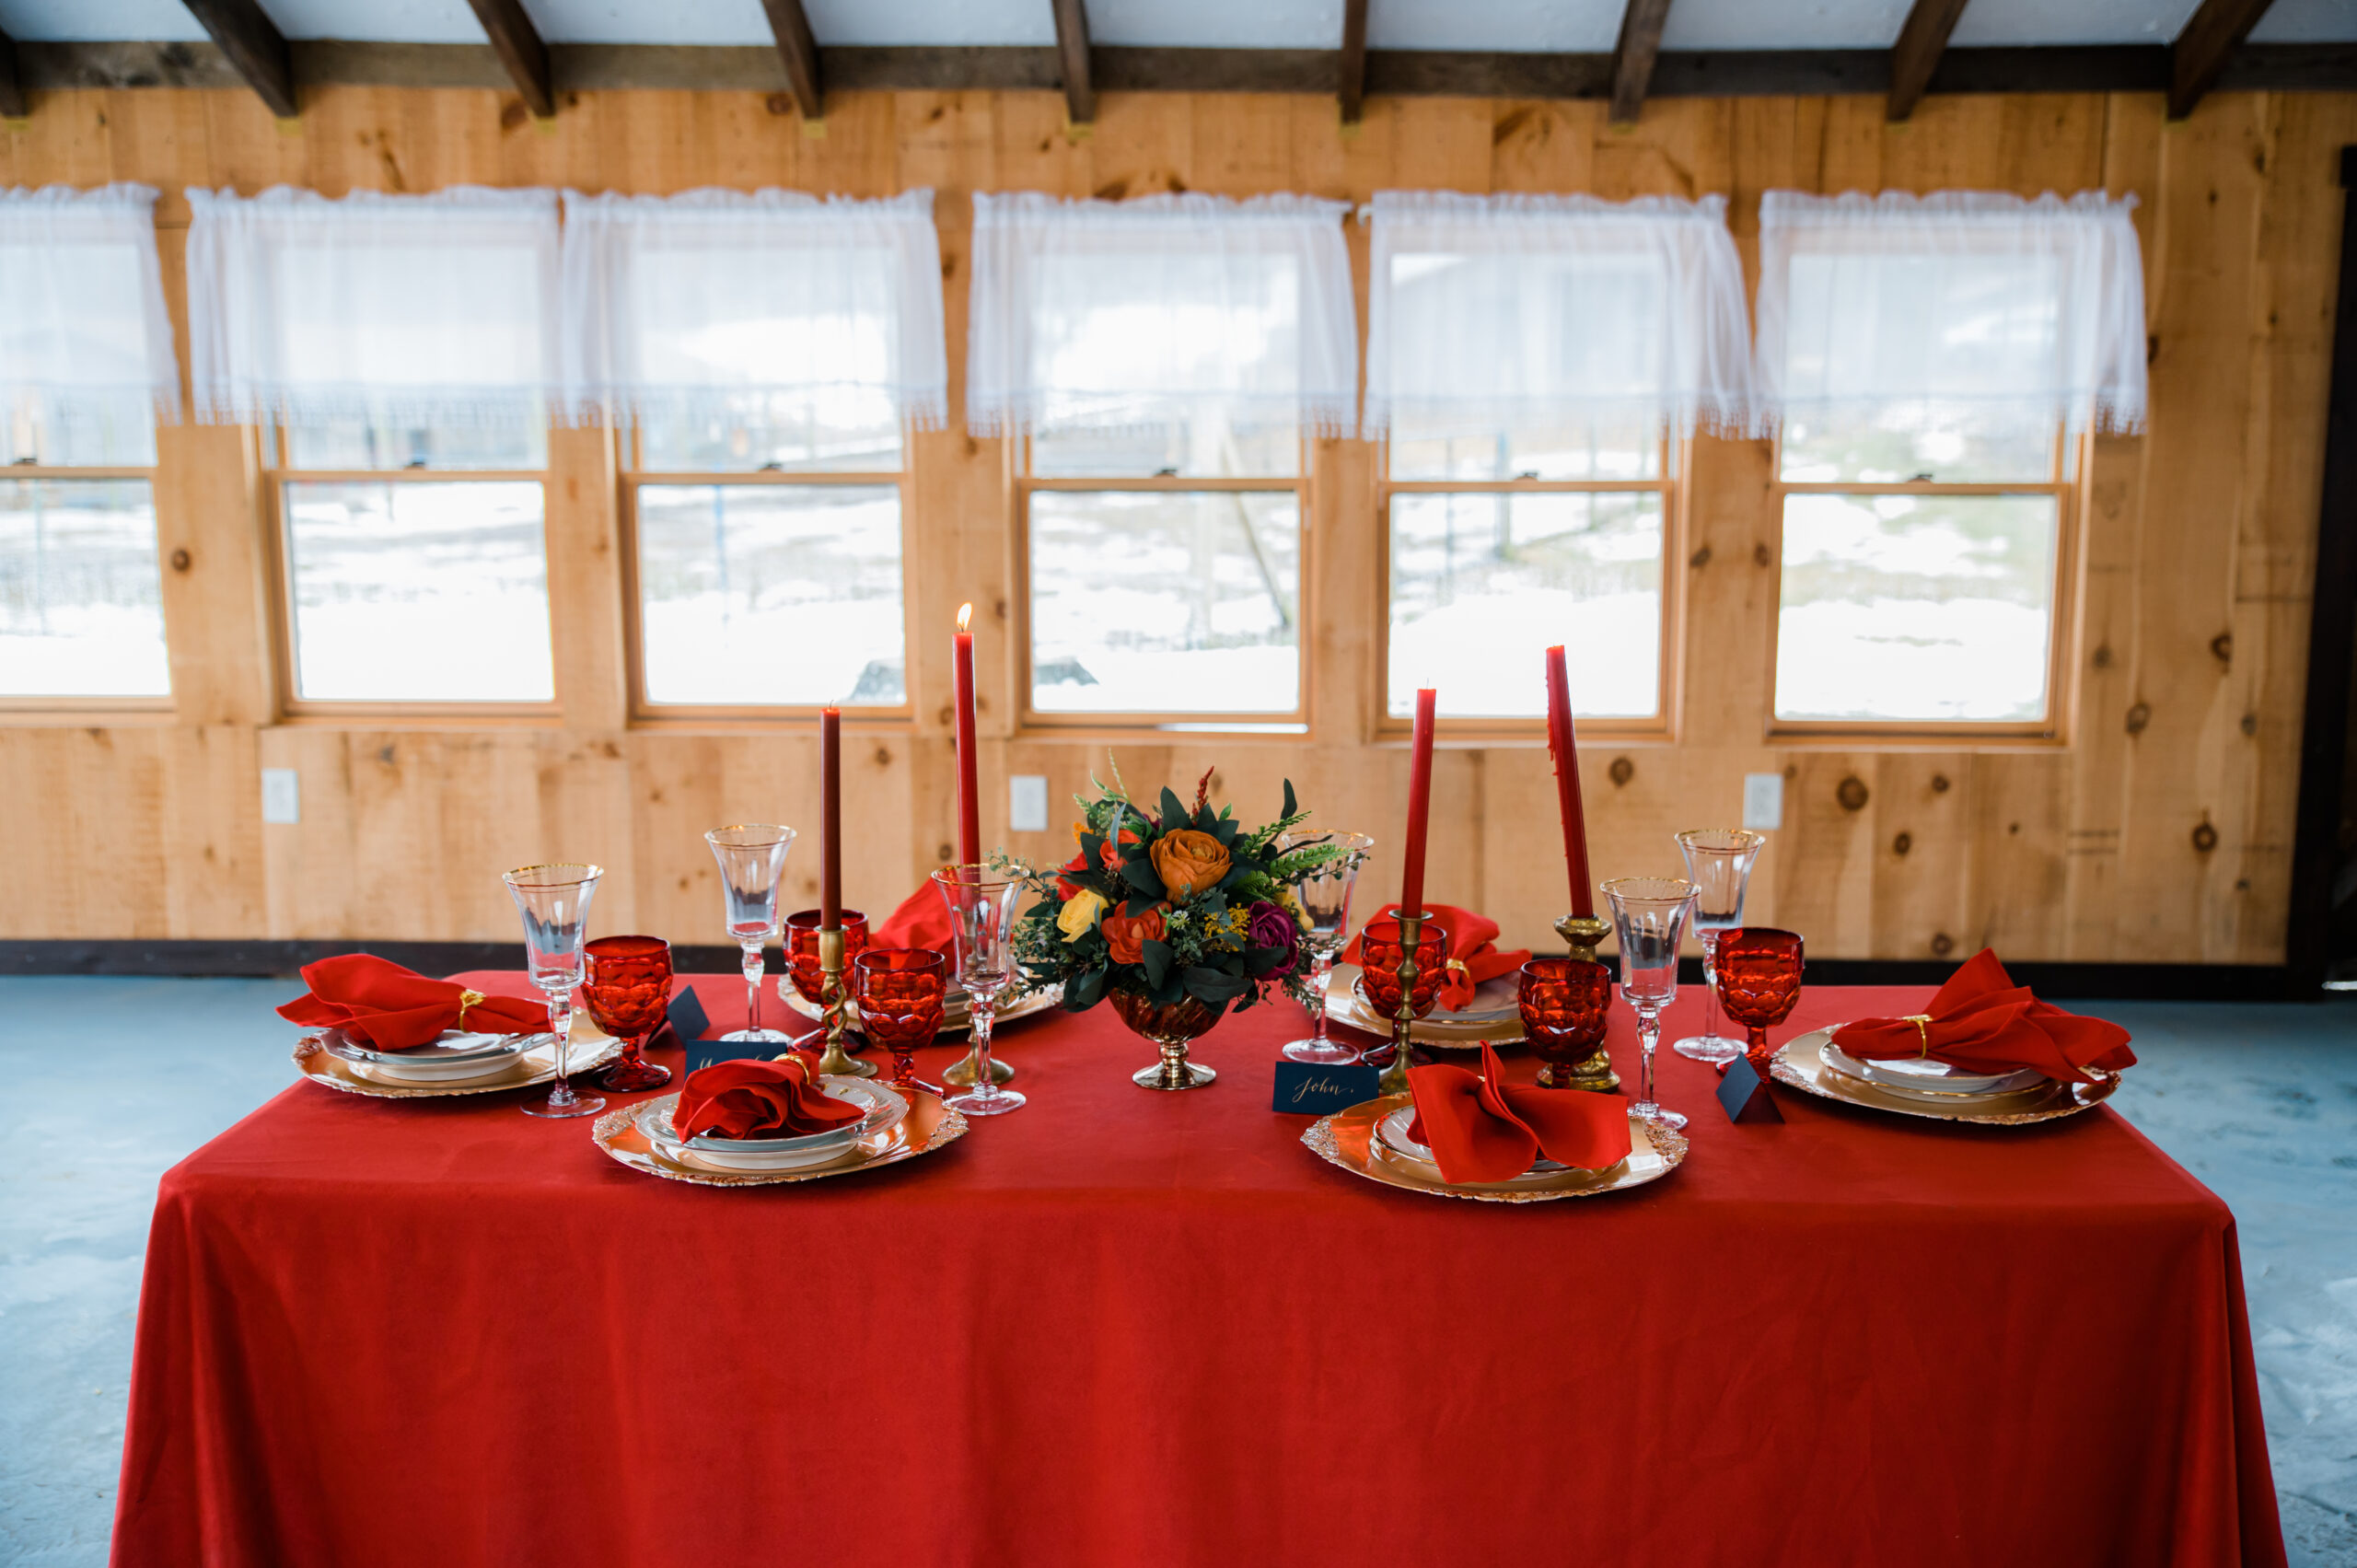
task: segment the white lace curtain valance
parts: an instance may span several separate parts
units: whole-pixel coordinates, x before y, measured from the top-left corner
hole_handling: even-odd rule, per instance
[[[152,210],[158,192],[151,186],[120,183],[85,192],[63,186],[0,192],[0,399],[10,417],[37,419],[63,448],[89,448],[104,441],[105,433],[142,429],[157,418],[180,418],[180,377],[162,287]]]
[[[882,201],[824,200],[771,188],[749,194],[711,189],[668,197],[564,194],[563,339],[565,407],[570,417],[621,425],[669,418],[705,422],[797,419],[852,428],[893,424],[936,429],[946,422],[947,378],[939,254],[929,189]]]
[[[2140,245],[2130,215],[2135,200],[2089,192],[2065,199],[1980,192],[1820,196],[1771,191],[1762,198],[1758,371],[1771,421],[1931,426],[1956,423],[2136,431],[2146,412],[2146,341]]]
[[[1282,194],[1239,202],[1188,192],[1124,202],[1062,201],[1037,193],[976,194],[967,402],[969,430],[983,436],[1166,430],[1213,420],[1235,431],[1297,428],[1304,434],[1346,435],[1356,401],[1355,312],[1340,203]]]
[[[251,198],[192,189],[188,259],[192,376],[199,418],[216,423],[314,424],[362,420],[394,428],[497,429],[539,422],[558,391],[559,225],[556,192],[458,187],[426,196],[355,192],[341,200],[281,186]]]
[[[1747,425],[1752,400],[1750,341],[1741,264],[1724,223],[1724,198],[1645,198],[1618,204],[1586,197],[1379,192],[1373,200],[1365,431],[1371,438],[1457,437],[1600,424],[1686,435],[1699,427],[1734,433]]]

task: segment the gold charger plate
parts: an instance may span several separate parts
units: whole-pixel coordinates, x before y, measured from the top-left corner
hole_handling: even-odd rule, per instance
[[[1645,1185],[1675,1170],[1687,1155],[1688,1140],[1678,1133],[1631,1118],[1631,1153],[1622,1163],[1604,1171],[1567,1170],[1511,1184],[1450,1184],[1387,1149],[1375,1135],[1382,1119],[1411,1102],[1411,1096],[1393,1096],[1369,1101],[1319,1120],[1303,1133],[1302,1142],[1320,1157],[1352,1173],[1390,1186],[1438,1196],[1497,1202],[1525,1203],[1597,1195]]]
[[[1999,1125],[2026,1125],[2077,1114],[2107,1100],[2118,1086],[2116,1074],[2087,1086],[2050,1081],[2040,1086],[1991,1097],[1972,1109],[1945,1107],[1889,1093],[1868,1081],[1841,1073],[1825,1062],[1821,1049],[1840,1026],[1832,1026],[1800,1036],[1779,1049],[1771,1059],[1771,1073],[1777,1081],[1817,1097],[1889,1113],[1945,1121]]]
[[[1062,1003],[1062,986],[1057,985],[1040,989],[1027,990],[1017,1000],[1000,1008],[993,1016],[993,1030],[1010,1022],[1036,1015]],[[779,983],[787,1005],[805,1018],[816,1020],[823,1016],[819,1005],[807,1001],[792,985],[790,980],[781,977]],[[970,1028],[970,1019],[962,1005],[953,1010],[946,1010],[939,1035],[963,1034]],[[856,1002],[846,1002],[847,1021],[855,1026],[859,1016]]]
[[[1413,1042],[1438,1050],[1477,1051],[1481,1043],[1507,1045],[1524,1042],[1526,1034],[1518,1010],[1502,1018],[1476,1023],[1455,1023],[1428,1016],[1415,1021],[1410,1032]],[[1337,966],[1328,993],[1327,1008],[1329,1021],[1389,1039],[1393,1022],[1376,1012],[1361,992],[1357,967]]]
[[[933,1095],[920,1092],[911,1097],[911,1113],[888,1130],[854,1144],[844,1156],[827,1164],[772,1171],[738,1171],[675,1160],[657,1151],[636,1123],[644,1102],[635,1102],[600,1116],[591,1129],[592,1138],[608,1156],[634,1171],[688,1183],[718,1186],[747,1186],[807,1181],[856,1173],[930,1154],[965,1134],[968,1120]]]
[[[306,1077],[329,1088],[366,1097],[396,1098],[430,1098],[493,1093],[552,1082],[555,1074],[553,1044],[529,1048],[493,1074],[469,1079],[411,1083],[374,1075],[363,1064],[346,1062],[330,1053],[317,1035],[307,1035],[294,1048],[293,1060]],[[576,1077],[608,1063],[621,1053],[623,1041],[585,1029],[573,1038],[569,1075]]]

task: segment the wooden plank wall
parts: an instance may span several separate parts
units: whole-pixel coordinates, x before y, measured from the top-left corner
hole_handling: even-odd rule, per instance
[[[2357,97],[2215,94],[2188,123],[2165,124],[2159,96],[1935,97],[1894,127],[1877,98],[1655,100],[1633,130],[1608,129],[1600,103],[1377,99],[1347,135],[1327,97],[1109,95],[1091,134],[1068,136],[1052,93],[844,93],[815,136],[754,93],[580,93],[546,126],[497,90],[321,87],[285,127],[244,91],[56,91],[0,134],[0,180],[156,183],[176,319],[189,185],[425,191],[462,181],[656,192],[774,184],[860,195],[935,190],[948,305],[953,408],[961,401],[970,191],[1037,189],[1074,195],[1297,191],[1363,201],[1378,187],[1730,195],[1748,262],[1763,190],[2107,189],[2140,198],[2153,338],[2152,434],[2098,442],[2089,468],[2068,746],[2011,749],[1770,748],[1761,738],[1778,533],[1765,444],[1699,441],[1670,560],[1689,608],[1671,743],[1592,747],[1584,764],[1599,875],[1670,870],[1673,829],[1734,819],[1746,772],[1783,772],[1787,818],[1763,863],[1754,917],[1802,929],[1821,956],[1925,958],[1991,944],[2019,958],[2271,962],[2281,960],[2339,217],[2336,149],[2357,137]],[[634,727],[627,722],[614,468],[602,434],[558,433],[552,447],[548,528],[562,720],[544,724],[284,722],[278,714],[251,436],[193,424],[163,433],[158,492],[164,576],[178,709],[167,719],[97,723],[0,715],[0,793],[12,817],[0,879],[0,936],[511,938],[498,870],[536,859],[591,857],[610,867],[597,925],[714,941],[719,909],[701,829],[722,822],[813,816],[815,737],[784,726]],[[1063,833],[1005,834],[1005,775],[1045,772],[1059,801],[1102,761],[1103,739],[1014,734],[1007,625],[1016,581],[1004,448],[955,430],[914,442],[906,554],[918,623],[944,629],[911,651],[914,724],[854,728],[847,750],[848,897],[881,912],[947,851],[951,825],[946,625],[961,599],[980,606],[986,836],[1039,857],[1066,853]],[[1402,749],[1375,743],[1378,552],[1370,448],[1329,440],[1316,449],[1310,527],[1312,735],[1301,738],[1138,737],[1119,747],[1132,784],[1190,780],[1209,765],[1244,814],[1265,815],[1288,774],[1325,819],[1385,840],[1375,877],[1389,885],[1406,786]],[[1563,900],[1542,745],[1450,747],[1437,770],[1433,895],[1496,914],[1511,941],[1546,944]],[[261,824],[258,769],[300,771],[302,823]],[[797,900],[815,895],[815,855],[789,866]],[[1868,800],[1847,810],[1836,792],[1854,776]]]

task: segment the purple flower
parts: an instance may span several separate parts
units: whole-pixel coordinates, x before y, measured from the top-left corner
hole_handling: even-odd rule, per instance
[[[1280,948],[1285,955],[1283,962],[1269,971],[1270,978],[1287,976],[1294,972],[1299,961],[1299,929],[1292,916],[1278,905],[1265,900],[1257,900],[1249,907],[1248,923],[1248,940],[1254,948]]]

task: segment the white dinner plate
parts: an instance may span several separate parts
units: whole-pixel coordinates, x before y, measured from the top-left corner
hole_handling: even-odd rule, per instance
[[[1976,1073],[1929,1058],[1899,1058],[1871,1060],[1853,1057],[1829,1040],[1821,1051],[1824,1059],[1830,1067],[1895,1094],[1933,1102],[1952,1102],[2017,1093],[2049,1082],[2047,1075],[2031,1069],[2001,1074]]]
[[[682,1138],[672,1128],[672,1117],[679,1098],[676,1092],[646,1102],[639,1108],[638,1128],[659,1153],[676,1160],[687,1158],[726,1170],[775,1171],[819,1165],[844,1156],[857,1143],[890,1130],[909,1113],[909,1102],[889,1087],[849,1075],[823,1075],[820,1085],[830,1096],[862,1106],[867,1112],[860,1121],[818,1133],[772,1139],[734,1139],[708,1136]]]

